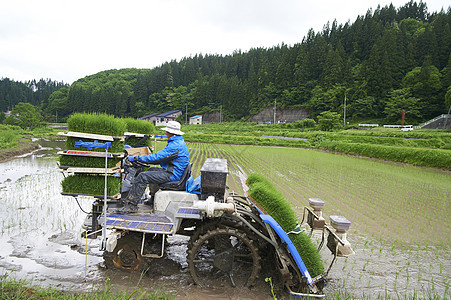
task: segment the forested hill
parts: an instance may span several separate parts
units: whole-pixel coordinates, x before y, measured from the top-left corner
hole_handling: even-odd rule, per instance
[[[17,103],[22,102],[30,103],[36,106],[44,104],[52,93],[64,87],[68,88],[70,86],[62,82],[53,81],[50,79],[31,80],[26,82],[18,82],[5,78],[0,78],[0,112],[11,110]]]
[[[139,117],[151,113],[178,109],[183,111],[187,108],[190,115],[221,109],[228,120],[244,119],[269,106],[288,107],[296,106],[308,109],[312,117],[329,110],[342,114],[346,97],[347,118],[357,120],[381,118],[394,122],[400,119],[402,110],[406,111],[406,119],[411,125],[447,112],[451,101],[451,10],[429,13],[425,3],[411,1],[401,7],[387,6],[369,10],[352,22],[339,24],[335,21],[324,26],[321,32],[309,31],[299,43],[292,45],[283,44],[268,48],[255,48],[246,52],[236,51],[230,55],[197,55],[167,62],[154,69],[128,69],[104,71],[78,80],[69,87],[53,93],[42,107],[45,111],[62,116],[77,111],[105,111],[114,115]]]

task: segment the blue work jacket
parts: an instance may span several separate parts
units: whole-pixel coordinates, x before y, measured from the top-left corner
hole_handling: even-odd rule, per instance
[[[160,164],[161,167],[172,174],[171,178],[170,176],[171,181],[176,181],[180,180],[182,176],[184,171],[190,162],[188,149],[182,136],[180,135],[176,135],[171,137],[167,140],[167,144],[165,148],[153,154],[137,156],[137,160],[153,164]]]

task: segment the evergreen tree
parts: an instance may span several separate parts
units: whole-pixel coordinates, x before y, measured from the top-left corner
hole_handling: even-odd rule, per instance
[[[403,110],[405,113],[406,121],[408,122],[417,121],[421,119],[421,106],[420,99],[413,97],[411,91],[407,88],[402,89],[394,90],[389,93],[389,97],[386,105],[384,111],[387,119],[393,122],[397,122],[399,124],[401,121]]]

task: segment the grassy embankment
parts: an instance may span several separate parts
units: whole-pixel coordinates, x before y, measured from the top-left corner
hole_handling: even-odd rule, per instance
[[[131,290],[121,291],[113,290],[108,281],[105,284],[104,289],[100,290],[92,290],[91,292],[81,293],[62,291],[52,287],[44,288],[30,284],[32,283],[22,280],[17,280],[11,277],[7,274],[0,276],[0,299],[32,300],[37,299],[70,300],[100,300],[133,299],[152,300],[175,299],[171,294],[160,291],[143,291],[141,288],[137,287]]]
[[[376,128],[369,130],[358,130],[354,129],[330,132],[318,131],[313,129],[305,130],[298,128],[287,127],[288,124],[266,125],[251,123],[217,123],[201,125],[187,125],[183,127],[185,140],[189,142],[218,143],[231,144],[275,146],[308,148],[368,157],[415,165],[446,169],[451,169],[451,131],[433,130],[415,130],[408,132],[404,132],[399,129]],[[284,138],[276,138],[272,136],[282,137]]]
[[[216,123],[200,125],[184,125],[183,128],[185,140],[189,142],[217,143],[251,145],[259,145],[308,148],[374,158],[422,166],[426,166],[445,169],[451,169],[451,131],[433,130],[427,129],[404,132],[399,129],[376,128],[369,130],[358,130],[354,129],[330,132],[318,131],[313,128],[307,129],[297,128],[290,124],[265,125],[253,123],[234,122],[236,123]],[[0,125],[0,161],[31,151],[37,147],[31,141],[31,137],[48,136],[56,136],[60,129],[40,128],[30,131],[23,130],[16,126],[10,126]],[[285,138],[275,138],[269,136],[276,136]]]
[[[38,148],[37,143],[32,142],[32,137],[37,137],[56,138],[57,136],[58,129],[46,128],[39,128],[32,131],[24,130],[17,126],[1,125],[0,123],[0,162],[2,162],[13,158],[16,156],[28,153]]]

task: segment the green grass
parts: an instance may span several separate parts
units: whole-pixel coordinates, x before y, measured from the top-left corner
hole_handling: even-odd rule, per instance
[[[29,281],[12,279],[8,274],[5,274],[0,277],[0,299],[33,300],[37,299],[72,300],[114,300],[118,299],[122,300],[131,299],[154,300],[175,299],[172,295],[163,291],[145,291],[139,287],[131,290],[121,291],[113,290],[107,279],[103,290],[93,290],[85,293],[65,292],[52,287],[44,288],[31,284]]]
[[[6,149],[11,148],[17,146],[18,142],[18,134],[13,131],[8,131],[10,130],[6,131],[1,131],[0,134],[0,149]]]
[[[0,149],[7,149],[15,147],[18,145],[18,141],[19,139],[22,135],[24,131],[19,127],[18,126],[4,125],[0,124]]]
[[[269,125],[241,122],[233,123],[219,123],[199,125],[184,125],[185,133],[184,137],[187,142],[219,143],[247,145],[261,145],[306,148],[313,148],[337,152],[355,154],[375,158],[438,168],[451,169],[451,131],[418,129],[408,132],[404,132],[399,129],[378,128],[370,130],[345,130],[328,132],[315,130],[303,130],[294,126],[284,124],[276,125]],[[263,137],[264,135],[307,139],[299,140]]]
[[[394,300],[415,300],[426,299],[435,300],[448,299],[446,294],[442,295],[425,289],[421,286],[420,291],[407,292],[403,293],[399,293],[398,292],[396,296],[392,296],[387,293],[369,294],[362,293],[362,294],[358,296],[352,294],[345,290],[338,290],[328,295],[326,295],[325,299],[346,300],[363,300],[367,299]]]

